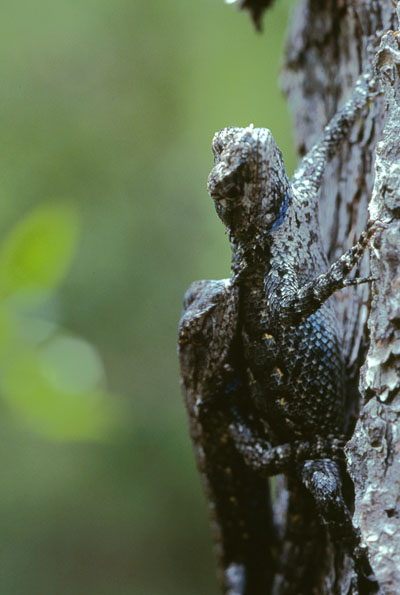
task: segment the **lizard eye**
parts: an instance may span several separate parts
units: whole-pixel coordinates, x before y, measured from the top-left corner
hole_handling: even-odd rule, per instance
[[[214,134],[212,145],[212,149],[214,156],[215,160],[218,161],[221,154],[226,148],[230,144],[231,144],[236,135],[240,133],[241,129],[234,127],[227,127]]]
[[[221,140],[218,137],[213,140],[212,149],[214,156],[215,157],[219,156],[222,151],[223,151],[224,147],[224,145]]]

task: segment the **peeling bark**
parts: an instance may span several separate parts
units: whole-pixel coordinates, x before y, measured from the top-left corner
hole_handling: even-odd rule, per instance
[[[370,332],[370,345],[367,358],[362,370],[361,387],[366,403],[363,408],[352,439],[347,448],[349,469],[356,488],[355,517],[369,550],[370,561],[384,593],[395,595],[400,592],[400,377],[400,133],[400,56],[398,38],[391,31],[383,37],[377,56],[376,65],[381,75],[384,87],[386,107],[386,119],[382,140],[377,143],[375,169],[376,174],[370,209],[370,217],[390,221],[375,244],[371,256],[371,273],[377,278],[368,325]]]

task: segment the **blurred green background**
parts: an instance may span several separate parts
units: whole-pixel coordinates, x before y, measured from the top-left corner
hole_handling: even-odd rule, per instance
[[[280,0],[267,15],[263,35],[256,35],[247,16],[218,0],[187,1],[89,0],[84,1],[16,0],[3,6],[0,28],[1,61],[0,258],[0,428],[2,485],[0,499],[0,595],[184,595],[217,594],[206,507],[195,466],[178,379],[176,333],[183,293],[192,280],[229,276],[229,245],[205,188],[212,161],[210,146],[213,133],[224,126],[254,124],[271,128],[291,170],[294,163],[290,121],[277,79],[291,0]]]

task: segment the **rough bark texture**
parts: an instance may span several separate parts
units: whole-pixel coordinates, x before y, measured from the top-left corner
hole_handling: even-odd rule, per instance
[[[263,387],[272,388],[283,411],[288,402],[303,418],[308,401],[299,399],[293,385],[305,396],[327,393],[299,387],[289,382],[281,395],[270,379],[277,377],[277,386],[290,369],[292,343],[285,341],[285,324],[276,336],[284,338],[280,344],[272,334],[275,296],[279,296],[278,312],[282,314],[288,292],[267,293],[288,276],[266,268],[265,259],[284,264],[300,260],[302,245],[312,246],[313,229],[299,226],[299,211],[290,211],[284,167],[278,167],[269,131],[232,128],[221,131],[214,139],[215,164],[209,179],[209,189],[218,213],[228,228],[233,250],[233,280],[195,282],[187,293],[178,336],[182,379],[199,469],[204,480],[215,527],[214,535],[221,571],[221,585],[226,595],[355,595],[400,593],[400,433],[398,429],[400,413],[399,376],[400,356],[400,37],[389,30],[398,28],[398,15],[391,0],[299,0],[292,21],[283,76],[284,86],[292,107],[299,153],[303,156],[316,142],[328,121],[348,99],[360,74],[375,70],[383,91],[370,106],[369,113],[353,110],[352,131],[326,170],[320,198],[320,224],[331,263],[353,245],[369,218],[387,222],[385,228],[372,240],[371,271],[375,282],[339,292],[337,309],[344,334],[334,331],[336,352],[343,353],[346,366],[346,381],[332,397],[311,405],[309,418],[318,413],[318,424],[312,427],[312,439],[324,425],[344,391],[347,405],[347,426],[339,429],[352,437],[346,448],[348,470],[355,486],[337,466],[334,485],[345,485],[336,491],[325,482],[315,500],[308,499],[290,465],[265,469],[265,476],[285,472],[290,480],[278,478],[274,525],[270,499],[265,496],[267,485],[255,475],[264,444],[267,463],[272,452],[280,462],[285,445],[273,437],[284,417],[268,418],[269,409],[262,410]],[[275,442],[266,441],[262,432],[244,465],[243,452],[229,415],[243,403],[261,413]],[[321,522],[313,532],[318,517],[315,504],[331,502],[346,513],[334,524],[334,515],[321,515],[330,531],[323,531]],[[356,509],[354,519],[379,586],[371,579],[369,566],[352,528],[345,500]],[[239,6],[250,11],[257,25],[268,0],[243,0]],[[260,201],[261,208],[277,206],[275,214],[257,210],[247,194],[255,186],[254,196],[268,196],[271,201]],[[299,331],[305,316],[316,311],[314,290],[314,310],[295,309],[291,326]],[[242,421],[238,427],[251,444],[260,421],[257,417],[247,433]],[[250,146],[266,152],[254,161],[257,167],[250,169]],[[288,228],[273,238],[264,238],[284,219]],[[295,173],[291,200],[311,186],[294,186],[300,179]],[[365,258],[355,275],[368,276],[370,266]],[[301,336],[308,350],[319,333]],[[268,164],[279,180],[263,173],[260,163]],[[307,221],[317,214],[317,193],[311,206]],[[304,377],[313,380],[316,360],[310,359],[313,370]],[[303,386],[300,372],[293,372],[293,378]],[[259,183],[264,184],[266,195],[258,193]],[[254,403],[242,399],[243,394],[254,397]],[[291,409],[283,420],[289,428]],[[329,379],[336,379],[339,374],[329,371]],[[259,227],[270,221],[270,231]],[[354,126],[355,114],[364,114]],[[312,484],[301,475],[305,487]],[[318,254],[323,252],[318,235]],[[323,317],[323,327],[325,333],[328,320]],[[268,352],[270,339],[275,351]],[[344,367],[340,356],[340,378]],[[296,428],[302,436],[302,423]]]
[[[321,225],[330,259],[336,257],[352,244],[356,235],[362,230],[368,217],[368,203],[371,196],[370,218],[392,219],[372,251],[371,271],[376,278],[369,321],[370,345],[361,380],[361,392],[365,399],[353,437],[347,448],[349,470],[355,485],[355,522],[359,525],[364,543],[368,546],[370,561],[383,593],[391,594],[400,593],[400,467],[399,463],[400,435],[398,428],[400,412],[399,377],[400,359],[400,255],[400,99],[399,80],[400,58],[398,37],[386,31],[398,29],[398,18],[391,0],[326,0],[301,0],[296,7],[289,36],[283,82],[293,111],[296,138],[300,154],[304,154],[314,142],[328,120],[348,96],[359,73],[375,66],[382,79],[385,94],[376,101],[362,127],[344,145],[339,157],[330,162],[321,195]],[[359,408],[358,371],[365,358],[368,335],[365,322],[368,314],[368,288],[348,290],[340,296],[340,312],[346,331],[344,346],[347,355],[349,372],[348,383],[349,410],[355,419]],[[324,569],[319,594],[348,593],[350,589],[346,561],[341,569],[331,566]],[[364,262],[362,274],[369,264]]]
[[[300,154],[304,154],[321,134],[321,129],[348,97],[359,74],[372,67],[375,52],[384,31],[394,27],[394,10],[389,0],[364,0],[357,2],[346,0],[330,0],[323,2],[312,0],[301,0],[295,9],[287,47],[286,63],[283,76],[284,87],[289,99],[294,117],[296,139]],[[364,227],[367,219],[367,207],[373,184],[373,162],[374,148],[383,128],[384,100],[378,97],[364,123],[363,130],[355,129],[348,142],[343,144],[340,156],[331,162],[324,177],[324,184],[321,194],[321,224],[323,236],[326,240],[326,249],[331,260],[349,248]],[[358,369],[360,350],[363,340],[363,326],[360,321],[365,321],[367,312],[363,305],[368,294],[368,289],[358,291],[351,289],[347,293],[341,292],[341,311],[346,331],[345,348],[349,356],[349,363]],[[366,262],[363,271],[368,270]]]
[[[399,430],[400,410],[400,223],[400,56],[399,45],[392,32],[383,37],[377,58],[377,68],[381,73],[385,91],[387,117],[382,140],[377,144],[375,169],[376,175],[370,208],[371,217],[391,220],[371,255],[371,272],[377,279],[368,325],[371,339],[367,359],[362,371],[361,387],[366,403],[363,408],[352,439],[347,448],[349,466],[356,488],[356,504],[355,519],[368,546],[371,563],[384,593],[395,594],[400,593],[400,434]]]

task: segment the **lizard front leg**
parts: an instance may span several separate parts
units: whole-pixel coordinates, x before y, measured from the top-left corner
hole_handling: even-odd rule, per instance
[[[321,185],[325,168],[327,162],[338,150],[343,140],[348,137],[349,132],[364,107],[377,96],[376,87],[377,83],[370,72],[360,75],[350,98],[334,116],[326,126],[320,139],[302,159],[292,178],[292,184],[295,191],[303,195],[308,195],[312,193],[316,195]]]
[[[319,275],[304,285],[299,286],[296,275],[288,266],[272,267],[264,282],[268,308],[271,319],[275,324],[292,325],[298,324],[301,320],[317,311],[328,298],[336,291],[346,286],[368,282],[374,280],[370,277],[362,278],[346,279],[346,275],[351,271],[361,258],[374,234],[383,228],[383,223],[377,221],[368,223],[366,230],[362,232],[357,243],[334,262],[326,272]]]

